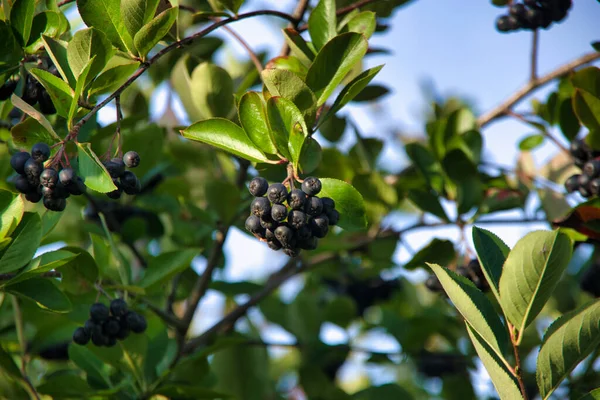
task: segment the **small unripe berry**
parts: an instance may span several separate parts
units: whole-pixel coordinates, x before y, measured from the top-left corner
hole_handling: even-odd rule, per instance
[[[102,323],[108,319],[109,317],[109,308],[105,305],[101,303],[94,303],[90,308],[90,317],[94,323]]]
[[[13,154],[10,160],[10,164],[13,169],[19,174],[23,174],[25,173],[24,168],[25,164],[30,157],[30,154],[26,152],[18,152],[14,154]]]
[[[123,159],[124,164],[129,168],[133,168],[137,167],[140,163],[140,157],[138,153],[134,151],[128,151],[128,152],[124,154]]]
[[[271,214],[271,205],[268,199],[264,197],[257,197],[252,201],[251,206],[251,213],[256,216],[260,217]]]
[[[321,191],[322,187],[321,181],[318,178],[314,177],[307,177],[303,182],[301,186],[303,192],[304,191],[307,195],[311,196],[315,196]]]
[[[307,214],[311,216],[316,216],[320,215],[323,211],[323,204],[320,198],[316,197],[310,197],[307,202],[305,208]]]
[[[48,169],[44,169],[40,175],[40,184],[43,186],[50,188],[54,188],[58,180],[58,174],[55,169],[50,168],[46,168]]]
[[[296,189],[292,189],[288,195],[288,197],[287,202],[290,207],[291,208],[295,210],[301,210],[303,209],[306,202],[307,196],[302,190]]]
[[[37,143],[32,147],[31,152],[31,158],[40,163],[44,162],[49,159],[50,153],[50,148],[46,143],[40,142],[41,143]]]
[[[110,306],[110,313],[115,317],[121,317],[125,315],[127,313],[128,309],[127,303],[122,299],[118,298],[111,301]]]
[[[272,219],[276,221],[281,222],[285,220],[287,216],[287,209],[284,205],[278,204],[274,204],[271,209],[271,215]]]
[[[265,178],[261,177],[254,177],[250,182],[249,187],[249,191],[253,197],[260,197],[264,196],[267,192],[269,186],[267,181]]]
[[[86,345],[90,340],[90,334],[88,334],[84,328],[80,327],[74,331],[72,338],[74,343],[81,345]]]
[[[135,312],[130,311],[126,316],[127,323],[132,332],[137,333],[143,333],[147,327],[147,323],[145,318],[141,315]]]
[[[287,198],[288,193],[286,188],[283,184],[279,183],[273,183],[268,187],[267,194],[268,200],[275,204],[282,204]]]

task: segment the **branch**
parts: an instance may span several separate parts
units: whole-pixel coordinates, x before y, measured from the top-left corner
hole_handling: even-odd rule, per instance
[[[61,278],[62,276],[61,272],[55,271],[50,271],[36,275],[36,277],[45,278]],[[4,281],[13,279],[14,278],[20,274],[12,273],[3,273],[1,274],[0,275],[0,281]]]
[[[535,29],[532,36],[532,43],[530,73],[530,81],[535,82],[537,78],[538,51],[539,35],[539,30]]]
[[[506,115],[508,111],[535,90],[583,65],[590,63],[596,60],[600,59],[600,52],[594,52],[582,56],[564,65],[537,79],[530,81],[499,105],[490,111],[478,118],[477,124],[482,128],[494,120]]]

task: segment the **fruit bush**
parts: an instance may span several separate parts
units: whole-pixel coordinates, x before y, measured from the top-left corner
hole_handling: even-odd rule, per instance
[[[400,13],[409,0],[298,0],[289,13],[269,8],[269,2],[248,0],[2,0],[0,16],[0,397],[8,399],[468,399],[489,395],[503,399],[600,398],[600,246],[600,69],[592,64],[600,58],[600,45],[542,76],[536,71],[539,31],[567,21],[571,0],[492,0],[499,11],[496,30],[533,37],[531,78],[497,107],[478,116],[469,104],[456,98],[438,98],[433,103],[420,137],[407,141],[400,135],[389,140],[401,145],[409,161],[394,173],[382,167],[383,140],[364,136],[346,105],[377,101],[388,89],[372,82],[384,65],[364,69],[362,60],[387,51],[369,45],[371,37],[387,30],[392,13]],[[502,118],[515,118],[537,131],[517,144],[522,152],[514,168],[489,163],[482,155],[487,125]],[[228,253],[224,250],[236,230],[270,251],[261,279],[243,282],[223,279]],[[277,28],[284,48],[257,54],[234,29],[236,21],[260,17]],[[367,354],[366,364],[397,373],[387,384],[363,381],[349,385],[339,381],[339,369],[357,353]],[[511,250],[486,224],[547,223],[547,229],[528,232]],[[219,29],[244,47],[247,57],[219,62],[224,42],[212,34]],[[204,323],[208,291],[220,293],[227,301],[216,322]],[[545,169],[531,167],[531,152],[547,140],[557,148]],[[399,344],[399,352],[385,354],[357,339],[385,334]],[[346,344],[327,345],[320,332],[328,322],[351,334]],[[418,229],[429,233],[429,243],[415,252],[407,245],[405,235]],[[284,344],[269,341],[264,331],[276,326],[295,339]],[[533,98],[528,112],[514,109],[542,86],[554,88],[543,98]],[[149,109],[164,88],[168,93],[165,113],[157,117]],[[451,227],[461,233],[457,243],[435,236],[439,227]],[[401,265],[394,256],[398,246],[406,247],[412,258]],[[492,385],[483,393],[474,389],[482,373]],[[290,297],[279,289],[288,281],[295,287]],[[183,119],[173,111],[174,98],[186,113]],[[98,116],[100,111],[114,110],[112,122]],[[533,214],[527,211],[532,202],[540,206]]]

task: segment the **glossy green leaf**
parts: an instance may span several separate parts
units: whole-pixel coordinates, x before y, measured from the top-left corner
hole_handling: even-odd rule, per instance
[[[13,105],[37,121],[48,133],[54,140],[52,140],[52,143],[60,141],[61,139],[56,133],[50,123],[44,115],[28,104],[19,97],[14,94],[11,97],[11,101]]]
[[[0,41],[0,65],[4,64],[18,66],[19,61],[22,56],[21,49],[13,32],[10,26],[4,21],[0,21],[0,37],[2,37],[2,41]]]
[[[13,3],[10,14],[10,24],[14,31],[17,39],[22,46],[25,46],[28,42],[32,26],[35,10],[36,3],[35,0],[15,0]]]
[[[71,88],[75,88],[76,80],[70,68],[68,60],[68,43],[63,41],[51,38],[52,37],[42,36],[42,40],[44,44],[44,48],[63,79],[67,82]]]
[[[291,101],[282,97],[271,97],[267,103],[267,112],[269,124],[271,130],[278,150],[292,162],[296,170],[297,168],[304,142],[308,136],[308,130],[301,112]]]
[[[523,399],[519,388],[518,383],[508,368],[505,361],[497,355],[494,351],[473,328],[466,324],[467,331],[476,351],[491,379],[493,384],[501,399]]]
[[[596,300],[564,315],[554,322],[548,329],[541,346],[537,361],[536,375],[538,387],[543,399],[547,399],[564,379],[568,377],[573,369],[591,353],[600,343],[600,300]]]
[[[3,239],[12,233],[22,219],[24,211],[24,202],[23,197],[4,190],[0,190],[0,239]]]
[[[157,8],[161,0],[121,0],[120,9],[124,24],[129,34],[132,38],[149,22],[154,18]]]
[[[502,273],[503,266],[510,251],[507,245],[498,237],[490,231],[474,226],[472,230],[472,236],[474,245],[482,270],[491,289],[498,300],[500,299],[499,288],[499,284]]]
[[[82,370],[86,373],[89,379],[93,379],[99,382],[103,382],[106,386],[111,386],[111,382],[107,365],[91,351],[87,348],[73,343],[68,348],[69,359]]]
[[[242,128],[230,121],[225,119],[216,118],[197,122],[181,131],[182,135],[188,139],[205,143],[211,145],[245,159],[256,162],[266,162],[268,160],[261,150],[254,145],[246,133]]]
[[[138,68],[138,63],[134,62],[130,62],[125,64],[116,65],[110,68],[107,67],[94,81],[89,91],[89,96],[94,95],[108,93],[114,91],[126,81]]]
[[[369,85],[362,90],[353,100],[355,102],[370,102],[375,101],[391,92],[387,87],[380,85],[375,84],[373,85]]]
[[[439,196],[435,195],[429,191],[421,190],[409,190],[408,197],[414,205],[423,211],[430,213],[445,221],[449,221],[449,219],[439,200]]]
[[[248,136],[255,145],[264,152],[268,154],[276,154],[277,150],[272,137],[272,133],[268,124],[265,106],[260,95],[256,92],[248,92],[242,96],[239,103],[238,110],[238,116],[241,124]]]
[[[319,106],[325,103],[325,102],[352,69],[362,58],[366,53],[368,45],[367,41],[363,35],[353,32],[349,32],[335,37],[325,45],[317,55],[307,74],[306,81],[307,85],[312,89],[318,99],[317,105]]]
[[[335,200],[336,208],[340,215],[338,226],[349,231],[366,229],[367,225],[365,205],[362,195],[351,185],[341,180],[329,178],[320,178],[322,185],[322,189],[319,195],[321,197],[329,197]]]
[[[154,47],[169,31],[177,19],[178,13],[178,8],[172,7],[165,10],[141,28],[134,36],[134,44],[140,56],[145,57]]]
[[[222,68],[210,63],[206,62],[197,66],[192,73],[191,78],[191,86],[187,89],[191,91],[191,97],[198,110],[207,118],[227,118],[230,114],[234,104],[233,89],[233,82],[229,74]]]
[[[40,308],[54,312],[61,313],[65,313],[71,311],[72,307],[70,300],[57,286],[53,280],[45,278],[33,278],[12,285],[8,285],[3,289],[8,292],[15,295],[35,302]]]
[[[541,134],[535,134],[527,136],[520,141],[518,145],[519,149],[523,151],[529,151],[534,149],[542,145],[545,139],[545,136]]]
[[[317,100],[314,94],[299,76],[290,71],[281,69],[264,69],[261,75],[264,82],[272,96],[279,96],[292,101],[302,113],[308,127],[314,124],[317,108]]]
[[[10,354],[4,350],[5,349],[0,345],[0,366],[3,372],[15,379],[19,380],[23,378],[20,370],[15,363],[15,362]]]
[[[438,192],[442,192],[444,185],[443,171],[440,164],[427,147],[417,142],[405,144],[404,148],[407,155],[413,163],[414,166],[425,179],[432,189]]]
[[[532,322],[550,297],[568,264],[572,252],[570,239],[564,234],[557,231],[534,231],[519,240],[506,259],[499,285],[500,303],[505,314],[508,319],[520,333]]]
[[[364,11],[355,15],[350,19],[345,27],[345,31],[354,32],[362,34],[367,38],[370,38],[375,31],[376,27],[376,13],[371,11]]]
[[[67,56],[70,68],[76,78],[79,79],[81,74],[87,65],[93,58],[87,79],[88,81],[97,76],[108,62],[113,54],[111,43],[101,30],[94,28],[88,28],[76,32],[69,43],[67,50]]]
[[[310,137],[305,140],[303,145],[299,161],[299,169],[302,174],[307,174],[313,172],[319,165],[322,159],[322,149],[320,145],[316,140]]]
[[[25,212],[19,224],[11,235],[12,240],[9,245],[0,252],[0,273],[14,272],[27,264],[33,257],[40,244],[41,238],[41,221],[39,215],[36,213]]]
[[[280,69],[287,70],[294,73],[303,80],[305,79],[308,71],[308,69],[297,57],[291,56],[280,56],[274,58],[269,61],[265,67],[267,69]]]
[[[42,35],[45,35],[49,37],[56,37],[60,35],[61,31],[61,17],[57,12],[51,11],[45,11],[35,15],[33,21],[29,41],[25,50],[29,53],[34,53],[42,49],[44,46],[42,39]]]
[[[404,269],[409,270],[413,270],[420,267],[426,267],[426,263],[430,262],[442,265],[449,265],[456,257],[456,253],[452,241],[433,238],[430,243],[425,246],[414,255],[411,260],[404,265]]]
[[[36,120],[28,117],[28,118],[12,127],[11,133],[14,143],[19,147],[27,149],[30,149],[35,143],[42,142],[49,144],[54,144],[59,142],[59,140],[53,136]]]
[[[448,296],[469,325],[491,349],[499,359],[504,360],[503,354],[508,346],[509,340],[506,329],[497,315],[492,304],[485,295],[469,280],[448,269],[435,264],[428,263],[429,266],[436,275]]]
[[[149,260],[148,266],[142,279],[136,284],[139,286],[146,289],[154,287],[159,284],[167,281],[176,274],[190,267],[192,260],[199,254],[199,250],[193,249],[189,249],[181,251],[164,253],[155,258]]]
[[[55,251],[47,252],[35,258],[13,278],[5,283],[8,285],[14,284],[29,279],[34,278],[40,274],[56,269],[68,263],[78,255],[65,250],[57,250]],[[59,214],[58,212],[53,214]]]
[[[600,388],[598,388],[591,391],[584,396],[579,399],[580,400],[600,400]],[[597,51],[600,51],[600,42],[595,42],[598,44],[598,47]]]
[[[315,49],[320,50],[328,42],[336,36],[337,31],[336,0],[320,0],[316,7],[312,11],[308,20],[308,30]]]
[[[35,68],[34,68],[29,71],[44,87],[50,96],[58,114],[66,118],[71,104],[73,100],[73,91],[66,82],[47,71]]]
[[[135,54],[135,49],[133,44],[133,40],[126,28],[124,20],[121,14],[120,6],[121,0],[105,0],[101,1],[93,0],[77,0],[77,6],[80,14],[83,20],[88,27],[93,27],[103,32],[114,46],[123,51],[128,51]]]
[[[102,193],[107,193],[117,189],[112,180],[108,172],[91,148],[90,143],[77,143],[78,155],[78,175],[82,177],[86,186],[95,191]]]
[[[293,55],[296,57],[303,63],[307,66],[310,66],[312,62],[315,58],[315,54],[313,50],[308,46],[306,42],[299,33],[295,29],[287,28],[282,30],[286,41],[291,50]]]

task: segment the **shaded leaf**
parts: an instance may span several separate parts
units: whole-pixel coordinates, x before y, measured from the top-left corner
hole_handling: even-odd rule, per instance
[[[424,211],[432,214],[445,221],[450,221],[440,202],[439,201],[439,197],[428,191],[411,189],[408,193],[408,197],[413,204],[420,209]]]
[[[336,8],[336,4],[335,0],[320,0],[316,7],[312,11],[308,20],[308,30],[315,49],[319,50],[328,42],[336,36],[337,25]]]
[[[161,13],[141,28],[134,36],[134,44],[140,56],[145,57],[154,47],[169,31],[177,19],[178,13],[178,7],[171,7]]]
[[[267,113],[270,129],[273,134],[275,144],[280,153],[293,163],[295,169],[297,169],[303,144],[309,132],[301,112],[291,101],[282,97],[271,97],[267,103]]]
[[[216,117],[227,118],[232,110],[234,104],[233,89],[233,82],[229,74],[224,69],[213,64],[206,62],[197,66],[192,73],[191,80],[191,87],[187,88],[191,91],[191,96],[197,109],[206,117]]]
[[[33,257],[40,244],[41,238],[41,221],[39,215],[36,213],[25,212],[17,227],[11,235],[12,240],[7,247],[0,252],[0,273],[4,273],[16,271],[27,264]]]
[[[33,21],[35,9],[35,0],[15,0],[10,11],[10,24],[16,34],[16,38],[22,46],[26,45],[29,39]]]
[[[367,224],[365,205],[362,196],[352,185],[340,180],[329,178],[320,178],[322,185],[322,189],[320,193],[320,197],[329,197],[335,200],[336,209],[340,214],[340,219],[338,225],[342,228],[348,230],[360,230],[366,228]]]
[[[301,62],[308,66],[310,66],[312,62],[315,58],[315,54],[313,50],[308,46],[306,42],[299,33],[295,29],[287,28],[282,30],[286,41],[288,45],[289,45],[293,55],[297,57]]]
[[[67,51],[68,53],[68,43],[60,40],[45,36],[42,36],[42,40],[44,44],[44,48],[52,60],[53,63],[64,80],[68,83],[71,88],[74,88],[76,84],[75,78],[71,70],[69,65]]]
[[[7,285],[4,289],[8,292],[18,296],[35,302],[40,308],[59,313],[65,313],[71,311],[72,306],[69,299],[56,285],[53,280],[44,278],[33,278],[11,285]]]
[[[292,101],[302,113],[308,127],[314,124],[317,108],[316,104],[317,102],[315,95],[299,76],[290,71],[282,69],[264,69],[261,75],[264,82],[272,96],[279,96]]]
[[[411,260],[404,265],[404,269],[409,270],[413,270],[420,267],[426,267],[426,263],[429,262],[444,265],[450,264],[456,257],[454,245],[451,241],[433,238],[430,243],[425,246],[414,255]]]
[[[247,92],[241,97],[238,108],[238,116],[241,124],[250,139],[259,149],[268,154],[276,154],[277,150],[272,137],[272,133],[268,124],[265,106],[260,95],[256,92]]]
[[[472,230],[472,236],[474,245],[480,265],[492,291],[499,301],[499,284],[502,273],[503,266],[510,251],[508,247],[498,236],[487,230],[474,226]]]
[[[41,83],[48,93],[59,115],[66,118],[68,114],[70,106],[73,100],[73,91],[66,82],[47,71],[35,68],[32,68],[29,72]]]
[[[78,155],[78,175],[82,177],[85,185],[91,189],[101,193],[107,193],[117,189],[112,180],[108,172],[91,148],[91,143],[77,143]]]

